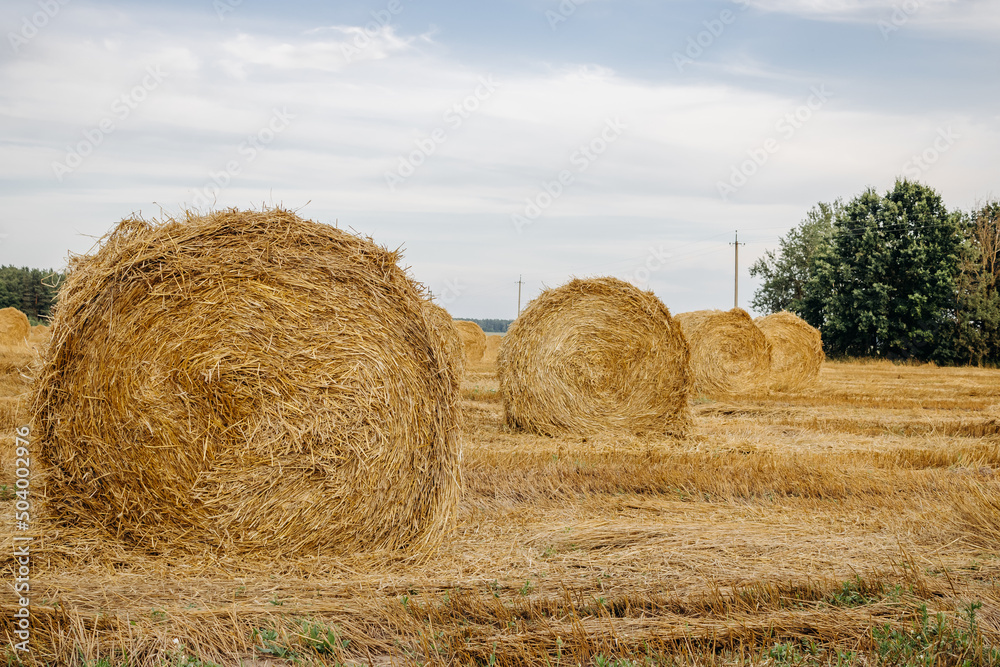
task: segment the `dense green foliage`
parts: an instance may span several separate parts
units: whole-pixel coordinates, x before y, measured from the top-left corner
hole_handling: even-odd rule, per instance
[[[768,253],[751,267],[751,274],[764,279],[752,302],[755,309],[766,312],[793,311],[821,330],[828,355],[876,357],[955,363],[1000,362],[1000,232],[998,228],[999,205],[994,202],[968,213],[947,210],[939,194],[927,186],[903,180],[883,195],[869,188],[848,203],[819,204],[781,241],[779,249]]]
[[[37,324],[48,320],[56,301],[58,289],[64,279],[64,275],[51,270],[30,269],[26,267],[2,266],[0,270],[0,308],[15,307],[27,315],[32,324]]]

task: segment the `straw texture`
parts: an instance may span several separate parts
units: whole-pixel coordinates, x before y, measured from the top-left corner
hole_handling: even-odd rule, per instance
[[[463,375],[465,357],[461,338],[458,331],[454,325],[453,318],[443,307],[439,306],[428,299],[423,302],[424,313],[431,328],[436,333],[443,343],[449,364],[453,373],[456,389]]]
[[[495,365],[500,346],[503,340],[503,335],[497,335],[486,335],[486,346],[483,357],[483,361]]]
[[[496,362],[507,427],[547,435],[567,433],[588,434],[609,431],[630,433],[639,436],[685,435],[690,425],[688,398],[691,382],[688,347],[678,325],[656,296],[615,278],[576,279],[559,288],[548,289],[528,305],[503,338]]]
[[[753,395],[767,390],[771,361],[771,345],[746,311],[735,308],[729,311],[713,310],[703,310],[677,314],[677,318],[691,347],[691,367],[694,374],[694,388],[697,393],[708,396]]]
[[[486,348],[486,336],[480,326],[474,322],[462,320],[455,320],[454,325],[460,336],[467,363],[476,363],[482,361]]]
[[[53,335],[32,401],[45,476],[44,492],[57,523],[94,526],[107,536],[154,551],[189,547],[259,555],[347,553],[359,550],[418,550],[436,544],[451,523],[458,491],[457,395],[444,346],[424,317],[422,292],[397,265],[399,257],[369,241],[277,208],[258,212],[231,210],[154,224],[135,218],[122,221],[92,255],[72,259],[54,316]]]
[[[820,332],[797,316],[789,312],[783,311],[758,318],[754,321],[770,343],[772,351],[772,362],[770,376],[772,390],[791,391],[806,388],[815,382],[825,359]]]
[[[0,309],[0,344],[7,345],[25,345],[31,332],[31,328],[27,316],[18,309],[11,307]]]

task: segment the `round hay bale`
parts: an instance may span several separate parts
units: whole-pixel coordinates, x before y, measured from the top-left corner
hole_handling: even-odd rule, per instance
[[[41,324],[31,327],[28,338],[29,342],[43,342],[49,339],[51,335],[51,330],[49,326]]]
[[[819,331],[794,314],[784,311],[757,318],[755,322],[770,343],[772,352],[772,362],[770,376],[772,389],[783,391],[792,391],[802,389],[814,383],[818,376],[825,357],[821,335]]]
[[[454,320],[454,325],[460,336],[464,352],[466,363],[477,363],[482,361],[486,346],[486,336],[482,329],[474,322],[462,320]]]
[[[452,521],[459,485],[458,404],[443,344],[425,320],[421,290],[397,264],[398,254],[333,227],[308,221],[280,208],[248,213],[236,209],[158,223],[124,219],[91,255],[73,259],[54,314],[53,335],[32,403],[46,474],[44,490],[56,523],[94,525],[120,540],[154,550],[208,549],[228,554],[259,555],[343,554],[401,549],[414,552],[436,544]]]
[[[423,302],[424,313],[430,326],[443,342],[454,377],[456,389],[461,381],[464,371],[464,365],[465,357],[461,338],[453,322],[453,318],[443,307],[439,306],[428,299]]]
[[[0,344],[7,345],[27,345],[27,339],[31,332],[31,326],[27,317],[24,313],[17,309],[12,307],[0,309]]]
[[[495,364],[500,346],[503,340],[503,334],[491,334],[486,336],[486,345],[483,357],[483,361],[488,363]]]
[[[710,396],[754,395],[767,390],[771,361],[771,348],[766,338],[746,311],[736,308],[728,311],[714,310],[704,310],[681,313],[676,316],[682,327],[691,349],[691,367],[694,374],[694,388],[697,393]]]
[[[506,424],[511,428],[552,436],[567,434],[589,435],[604,432],[621,432],[641,436],[685,436],[690,425],[688,398],[691,383],[688,346],[677,324],[657,296],[611,277],[591,279],[576,279],[560,287],[547,290],[530,303],[508,330],[499,349],[497,366]]]

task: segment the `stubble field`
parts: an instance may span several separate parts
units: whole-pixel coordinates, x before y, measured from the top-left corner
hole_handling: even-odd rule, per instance
[[[818,384],[808,391],[731,402],[694,398],[695,434],[682,441],[644,442],[618,438],[552,439],[505,431],[493,365],[470,366],[463,383],[464,489],[455,532],[430,560],[389,562],[366,556],[237,561],[184,552],[133,554],[101,535],[45,529],[43,506],[34,505],[33,548],[31,563],[31,650],[20,659],[33,664],[98,665],[471,664],[494,665],[961,665],[1000,664],[1000,556],[1000,370],[826,362]],[[22,393],[29,388],[30,355],[8,352],[0,355],[0,415],[5,546],[3,619],[8,656],[14,656],[14,499],[14,429],[30,419]]]

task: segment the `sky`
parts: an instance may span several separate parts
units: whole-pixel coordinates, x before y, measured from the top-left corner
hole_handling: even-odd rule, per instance
[[[124,217],[165,219],[190,210],[284,206],[309,219],[355,231],[402,253],[411,273],[456,317],[514,318],[520,281],[522,307],[542,290],[578,277],[613,275],[655,292],[672,312],[733,307],[734,235],[739,234],[739,305],[748,309],[756,284],[747,269],[818,202],[857,196],[870,186],[884,193],[902,176],[934,187],[950,209],[966,210],[999,195],[997,157],[1000,152],[1000,4],[994,0],[500,0],[484,1],[384,0],[353,2],[230,0],[145,1],[3,0],[0,17],[0,264],[61,269],[71,254],[86,253]]]

